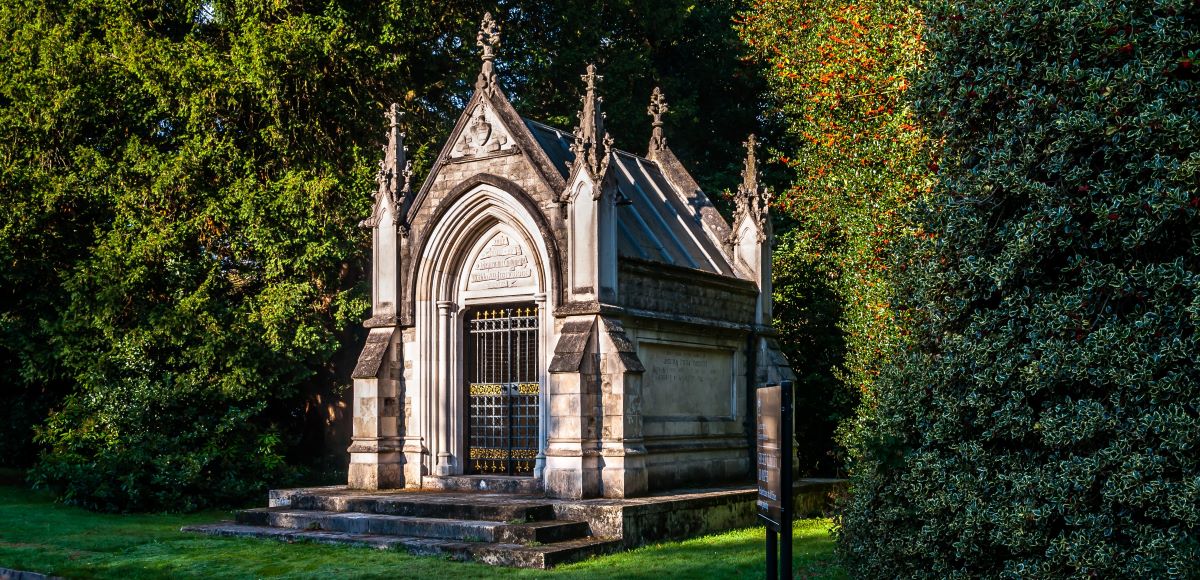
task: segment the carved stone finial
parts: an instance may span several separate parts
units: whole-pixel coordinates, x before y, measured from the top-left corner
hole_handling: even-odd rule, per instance
[[[583,98],[583,108],[579,113],[580,124],[576,128],[574,132],[575,139],[572,149],[578,159],[582,159],[593,176],[598,177],[607,169],[613,138],[605,132],[605,115],[601,110],[603,99],[596,94],[597,82],[604,78],[596,74],[595,64],[588,64],[587,74],[580,77],[586,84],[586,92]]]
[[[491,16],[490,12],[486,12],[481,23],[477,36],[477,44],[482,50],[481,56],[483,63],[476,85],[477,90],[490,91],[494,88],[496,81],[493,62],[495,58],[495,49],[500,43],[500,26]]]
[[[392,103],[385,115],[389,122],[389,130],[394,131],[399,128],[400,121],[403,116],[403,112],[399,111],[397,103]]]
[[[665,139],[662,128],[663,124],[662,115],[669,110],[665,97],[660,89],[656,87],[653,92],[651,98],[647,111],[648,115],[652,116],[652,135],[650,143],[650,151],[657,151],[665,148]]]
[[[500,41],[500,27],[489,12],[485,12],[477,37],[477,46],[483,48],[482,60],[489,61],[494,59],[494,47],[498,46]]]
[[[758,183],[756,156],[757,140],[752,133],[744,144],[747,152],[742,173],[742,182],[735,197],[736,206],[734,224],[744,215],[749,215],[754,221],[758,229],[758,241],[762,242],[766,240],[768,226],[767,222],[771,195],[770,191]]]
[[[377,188],[374,207],[371,216],[359,224],[364,227],[374,228],[382,218],[385,201],[391,204],[393,213],[396,214],[404,198],[410,191],[411,173],[411,164],[406,157],[406,149],[403,142],[405,134],[399,130],[403,114],[396,103],[392,103],[384,116],[388,121],[388,142],[384,149],[384,155],[379,165],[379,169],[376,176]]]
[[[744,167],[741,174],[743,179],[741,186],[741,191],[748,191],[752,192],[758,190],[756,160],[756,151],[757,143],[755,135],[751,134],[743,144],[746,150],[746,156],[744,162]]]
[[[406,197],[411,191],[411,179],[413,175],[412,166],[412,160],[406,160],[402,171],[403,183],[401,193],[405,195],[401,197]]]
[[[594,92],[597,87],[597,81],[603,80],[603,75],[596,75],[596,68],[594,64],[589,64],[586,69],[587,74],[581,76],[581,80],[584,80],[586,84],[586,90],[589,92]]]

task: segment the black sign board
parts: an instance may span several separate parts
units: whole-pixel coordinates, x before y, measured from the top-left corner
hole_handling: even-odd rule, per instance
[[[756,411],[757,503],[759,517],[765,521],[767,528],[766,548],[767,578],[771,580],[781,577],[791,578],[791,551],[792,536],[791,529],[793,488],[792,481],[792,456],[793,386],[790,381],[785,381],[780,385],[763,386],[757,389]]]
[[[781,466],[782,424],[781,385],[762,387],[758,389],[756,420],[757,436],[757,503],[758,513],[775,531],[779,531],[782,518],[782,500],[784,493]]]

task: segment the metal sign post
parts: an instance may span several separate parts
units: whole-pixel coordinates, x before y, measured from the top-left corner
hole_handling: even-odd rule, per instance
[[[793,492],[792,471],[793,385],[791,381],[783,381],[781,385],[764,386],[757,389],[756,416],[757,461],[758,515],[764,520],[766,527],[766,549],[767,579],[792,578],[792,546]]]

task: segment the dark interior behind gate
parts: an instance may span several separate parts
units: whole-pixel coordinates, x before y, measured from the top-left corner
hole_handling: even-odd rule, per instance
[[[535,458],[538,450],[539,406],[538,345],[539,341],[538,310],[533,304],[512,304],[508,305],[471,308],[466,321],[467,346],[468,442],[468,474],[532,475]]]

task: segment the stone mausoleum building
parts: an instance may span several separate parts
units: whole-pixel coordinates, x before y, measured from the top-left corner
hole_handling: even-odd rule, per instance
[[[353,489],[421,488],[448,489],[468,475],[484,482],[524,477],[551,498],[631,497],[683,486],[749,478],[753,456],[749,429],[754,387],[793,377],[771,330],[771,232],[767,192],[757,184],[754,143],[751,135],[732,225],[723,218],[669,148],[661,123],[668,105],[658,89],[650,96],[651,140],[644,155],[617,150],[606,130],[597,70],[587,67],[578,125],[568,132],[522,117],[507,100],[492,66],[500,30],[488,16],[478,37],[483,59],[475,90],[422,185],[411,185],[397,106],[391,106],[388,141],[372,215],[362,223],[373,235],[370,333],[353,374],[353,435],[348,484]]]

